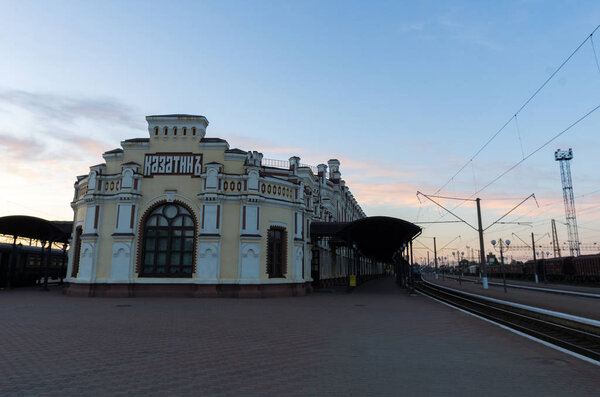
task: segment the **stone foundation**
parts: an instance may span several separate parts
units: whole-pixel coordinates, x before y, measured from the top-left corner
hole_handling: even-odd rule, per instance
[[[264,284],[115,284],[99,283],[93,284],[65,283],[64,294],[72,296],[87,297],[186,297],[194,298],[211,297],[252,298],[286,297],[291,296],[304,296],[313,291],[312,286],[308,283]]]

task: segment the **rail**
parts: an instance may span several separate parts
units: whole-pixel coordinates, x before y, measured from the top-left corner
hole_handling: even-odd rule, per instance
[[[577,354],[590,361],[600,365],[600,321],[575,316],[477,295],[441,286],[426,281],[422,281],[416,284],[416,289],[420,292],[446,303],[523,333],[534,337]]]

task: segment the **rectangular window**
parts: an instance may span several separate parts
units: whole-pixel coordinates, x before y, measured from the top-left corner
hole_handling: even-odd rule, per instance
[[[268,230],[267,247],[267,271],[269,278],[283,278],[286,271],[286,264],[287,254],[286,250],[287,244],[287,233],[285,229],[281,227],[272,227]]]
[[[72,264],[71,277],[77,277],[79,269],[80,258],[81,250],[81,237],[83,230],[81,226],[78,226],[76,229],[74,246],[73,259]]]
[[[100,207],[99,206],[95,206],[94,226],[94,229],[97,229],[98,225],[99,215],[99,211]]]
[[[134,225],[135,214],[135,210],[136,206],[134,205],[132,205],[131,211],[130,224],[130,228],[133,229]]]
[[[242,224],[242,230],[245,230],[246,228],[246,206],[243,206]]]

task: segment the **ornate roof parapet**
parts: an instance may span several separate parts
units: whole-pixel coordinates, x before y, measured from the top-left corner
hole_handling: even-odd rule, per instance
[[[339,170],[340,163],[339,160],[335,159],[331,159],[328,161],[329,171],[329,178],[332,182],[337,183],[338,183],[341,177],[341,174]]]
[[[289,168],[292,172],[293,176],[297,174],[297,170],[300,164],[300,157],[296,156],[293,156],[289,158]]]
[[[324,183],[327,170],[327,165],[323,164],[318,164],[320,165],[317,165],[318,172],[318,176],[321,183]]]
[[[247,154],[246,165],[249,166],[260,167],[263,158],[263,154],[256,151],[249,151]]]

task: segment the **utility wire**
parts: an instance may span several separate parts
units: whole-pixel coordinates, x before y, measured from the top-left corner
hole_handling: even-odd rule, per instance
[[[523,145],[520,132],[517,115],[516,114],[514,118],[517,132],[517,133],[520,145],[521,152],[522,154],[522,158],[524,158],[524,152]]]
[[[509,168],[501,174],[495,178],[483,187],[471,195],[469,198],[473,197],[500,179],[518,166],[529,158],[548,145],[575,126],[599,109],[600,105],[597,105],[566,128],[561,131],[554,136],[525,157]]]
[[[594,36],[590,35],[590,41],[593,52],[593,53],[595,60],[596,65],[599,72],[600,72],[600,66],[595,48],[595,45],[593,41],[593,37]]]
[[[470,163],[498,136],[506,127],[538,94],[554,77],[565,65],[593,35],[600,27],[599,24],[592,32],[561,64],[543,83],[521,106],[514,114],[514,115],[507,120],[502,127],[493,134],[482,147],[480,147],[472,157],[440,188],[433,194],[439,193],[442,190],[460,174],[467,166]]]

